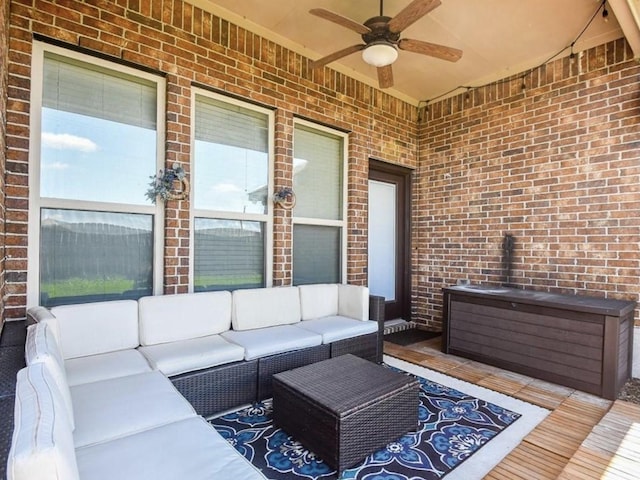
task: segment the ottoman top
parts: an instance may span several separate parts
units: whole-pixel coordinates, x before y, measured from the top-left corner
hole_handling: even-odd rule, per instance
[[[273,375],[274,383],[282,383],[310,400],[340,416],[347,416],[353,411],[361,409],[407,388],[414,388],[419,382],[415,377],[397,372],[351,354],[347,354]]]

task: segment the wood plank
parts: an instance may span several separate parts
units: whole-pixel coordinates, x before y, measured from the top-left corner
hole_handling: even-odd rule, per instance
[[[559,406],[564,399],[564,395],[542,388],[533,384],[528,384],[519,391],[514,393],[514,397],[529,403],[551,410],[553,410]]]

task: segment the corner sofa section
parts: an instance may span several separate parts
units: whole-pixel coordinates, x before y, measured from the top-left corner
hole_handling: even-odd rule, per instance
[[[385,299],[369,297],[367,288],[345,285],[312,285],[300,286],[145,297],[140,299],[55,307],[50,311],[38,306],[27,313],[36,324],[29,327],[26,348],[27,367],[19,373],[16,394],[16,423],[8,465],[8,480],[63,478],[99,479],[106,478],[210,478],[215,477],[264,478],[202,418],[271,396],[272,374],[349,352],[379,362],[382,357],[382,317],[369,321],[369,313],[381,316]]]

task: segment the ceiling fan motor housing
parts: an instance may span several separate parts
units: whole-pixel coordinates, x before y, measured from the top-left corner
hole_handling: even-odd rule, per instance
[[[387,26],[392,17],[384,16],[377,16],[369,19],[363,24],[371,30],[371,31],[362,35],[363,41],[368,45],[372,43],[382,43],[397,44],[400,38],[400,33],[396,33],[390,32]]]

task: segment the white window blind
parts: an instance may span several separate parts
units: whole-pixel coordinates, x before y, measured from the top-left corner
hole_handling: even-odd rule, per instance
[[[340,228],[334,227],[310,225],[295,225],[293,232],[293,281],[294,285],[299,285],[319,283],[340,283],[341,279],[340,269],[341,263],[341,255]]]
[[[252,288],[264,286],[264,270],[265,266],[264,251],[264,223],[247,221],[200,218],[195,218],[194,231],[194,291],[201,291],[243,288]]]
[[[294,212],[295,217],[315,218],[337,220],[342,219],[343,165],[343,138],[320,130],[316,130],[297,123],[294,134],[294,173],[293,187],[296,194],[297,201]]]
[[[44,60],[44,79],[43,106],[49,108],[90,116],[150,129],[156,129],[157,110],[156,84],[146,80],[81,62],[46,52]]]
[[[268,117],[262,113],[207,97],[198,95],[196,99],[197,103],[195,123],[195,136],[196,140],[248,149],[263,152],[268,152]]]

